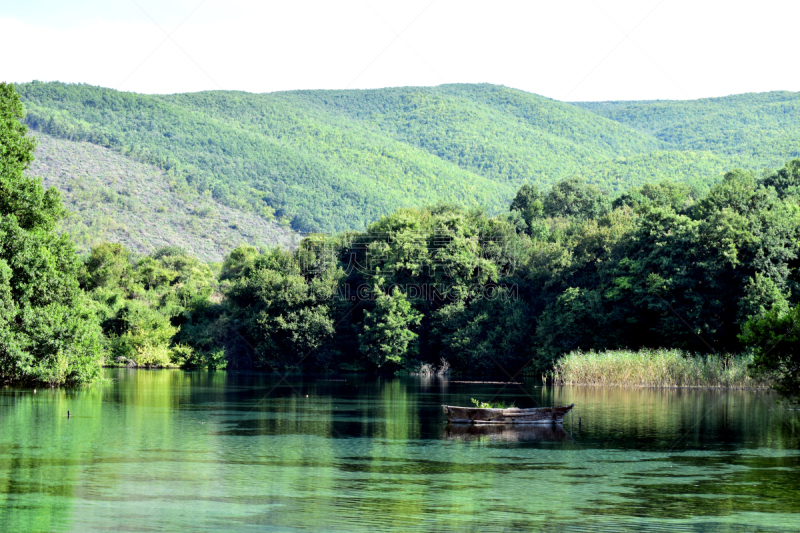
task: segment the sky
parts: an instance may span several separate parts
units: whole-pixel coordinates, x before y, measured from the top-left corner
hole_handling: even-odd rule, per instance
[[[0,81],[21,82],[35,80],[85,83],[140,93],[171,93],[221,89],[261,92],[302,89],[356,89],[460,83],[494,83],[566,101],[688,99],[777,90],[800,91],[796,22],[800,17],[800,2],[794,0],[747,2],[707,0],[566,0],[488,1],[455,0],[353,1],[139,0],[0,0]]]

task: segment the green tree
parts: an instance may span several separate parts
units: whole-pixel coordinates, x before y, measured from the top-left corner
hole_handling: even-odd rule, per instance
[[[176,247],[165,247],[133,264],[129,252],[124,246],[114,243],[103,243],[94,247],[85,262],[82,278],[82,284],[92,301],[96,312],[102,319],[103,330],[109,340],[112,358],[116,361],[151,367],[182,366],[203,366],[204,357],[219,350],[196,324],[198,315],[205,315],[211,304],[209,299],[217,284],[214,273],[210,267]],[[190,344],[199,347],[197,354]],[[182,332],[187,323],[189,332]]]
[[[374,364],[383,369],[387,363],[403,364],[418,351],[416,343],[418,335],[412,330],[419,325],[422,319],[422,314],[415,310],[404,294],[396,286],[390,295],[380,292],[380,288],[376,286],[374,291],[378,294],[373,312],[364,312],[363,332],[359,337],[360,349]]]
[[[230,283],[225,293],[228,298],[229,313],[226,319],[230,325],[230,345],[237,345],[240,351],[249,355],[249,361],[240,365],[267,369],[290,368],[296,369],[311,366],[315,358],[310,356],[332,339],[334,331],[329,303],[335,292],[341,271],[336,269],[327,270],[307,279],[303,274],[296,254],[276,248],[257,255],[249,246],[233,252],[223,268],[223,275]]]
[[[35,144],[20,121],[24,115],[24,109],[12,85],[0,82],[0,382],[43,382],[52,385],[89,383],[99,377],[103,353],[101,331],[96,318],[90,310],[78,283],[79,264],[73,245],[66,235],[56,235],[55,225],[65,214],[57,190],[43,188],[40,180],[26,176],[24,172],[32,160]]]
[[[778,306],[768,312],[764,316],[751,318],[745,325],[740,340],[754,347],[756,353],[753,363],[753,368],[757,371],[766,373],[775,377],[776,383],[774,387],[778,392],[795,401],[800,400],[800,305],[787,311]]]
[[[545,215],[551,217],[565,217],[591,219],[601,216],[610,210],[611,202],[606,193],[595,187],[585,183],[581,178],[573,177],[564,180],[554,185],[544,198],[543,203],[543,210]]]
[[[123,245],[116,243],[103,243],[94,247],[85,262],[85,270],[83,274],[83,285],[86,290],[91,290],[101,287],[113,289],[124,288],[130,290],[130,284],[133,280],[133,267],[129,252]]]
[[[800,159],[794,159],[786,164],[783,168],[769,174],[762,180],[762,184],[767,187],[773,187],[781,197],[791,194],[797,195],[800,187]]]
[[[543,196],[536,185],[532,185],[524,184],[517,193],[510,206],[510,211],[520,213],[527,226],[527,233],[530,234],[530,229],[533,225],[533,221],[543,216]]]
[[[536,370],[546,369],[549,363],[535,356],[531,340],[533,334],[530,306],[522,301],[509,288],[497,287],[467,305],[461,301],[445,306],[433,313],[432,320],[433,324],[430,342],[439,348],[441,357],[447,359],[454,369],[463,372],[501,376],[505,379],[515,376],[527,365]]]
[[[612,207],[616,209],[625,206],[636,207],[644,205],[667,206],[676,211],[680,211],[689,205],[691,205],[698,195],[697,191],[689,185],[684,183],[678,183],[665,180],[659,183],[646,184],[640,188],[627,191],[613,201]]]

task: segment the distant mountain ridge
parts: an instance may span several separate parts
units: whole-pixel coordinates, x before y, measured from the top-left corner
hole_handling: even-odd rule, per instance
[[[544,188],[577,174],[613,194],[644,183],[668,178],[706,188],[731,167],[772,168],[800,154],[800,95],[796,93],[763,93],[690,101],[567,103],[509,88],[487,84],[334,91],[296,91],[260,94],[223,91],[168,95],[141,95],[86,85],[32,82],[16,86],[27,108],[30,129],[61,139],[86,141],[113,150],[124,157],[160,167],[173,190],[189,190],[233,210],[271,221],[272,216],[300,231],[337,231],[357,229],[399,208],[445,202],[504,210],[522,183],[535,183]]]
[[[800,93],[780,91],[761,93],[751,93],[686,101],[656,101],[576,102],[575,105],[651,136],[680,150],[708,151],[721,156],[728,156],[743,166],[770,167],[780,166],[784,160],[800,157]]]

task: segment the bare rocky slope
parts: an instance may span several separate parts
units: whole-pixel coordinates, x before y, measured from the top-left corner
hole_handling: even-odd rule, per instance
[[[88,251],[92,245],[105,241],[120,242],[138,254],[146,254],[165,246],[179,246],[204,261],[221,261],[228,252],[240,244],[292,247],[299,241],[299,234],[257,215],[236,210],[216,202],[207,195],[201,195],[191,188],[170,183],[170,177],[157,167],[137,162],[114,151],[91,143],[67,140],[35,132],[38,142],[35,160],[27,174],[42,177],[45,186],[59,189],[71,216],[62,223],[62,229],[70,233],[82,252]]]

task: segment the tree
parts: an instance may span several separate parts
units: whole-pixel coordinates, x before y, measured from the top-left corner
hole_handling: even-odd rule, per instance
[[[382,369],[386,363],[403,364],[409,356],[416,353],[417,349],[415,342],[418,336],[412,329],[420,324],[423,315],[416,311],[403,293],[396,286],[390,295],[380,293],[375,303],[375,309],[371,312],[364,312],[364,332],[359,336],[360,350],[375,364]],[[380,292],[379,287],[375,287],[375,293]]]
[[[639,189],[633,189],[626,192],[613,201],[612,206],[615,210],[624,206],[636,207],[646,205],[665,207],[670,207],[678,213],[695,200],[698,195],[697,191],[689,185],[684,183],[678,183],[665,180],[659,183],[647,183]]]
[[[297,368],[301,365],[310,366],[315,359],[308,357],[333,338],[334,330],[329,301],[335,293],[341,270],[330,269],[308,279],[304,276],[296,254],[277,248],[256,255],[251,247],[243,247],[233,251],[223,267],[223,276],[231,280],[226,292],[228,299],[228,317],[232,330],[232,343],[245,345],[244,349],[251,357],[247,366],[271,369]]]
[[[587,184],[579,178],[575,177],[558,182],[543,199],[543,210],[545,215],[551,217],[561,217],[584,218],[588,219],[597,218],[608,212],[611,206],[611,202],[607,195],[595,187]]]
[[[24,173],[34,156],[35,141],[27,135],[27,128],[19,122],[24,117],[24,109],[12,85],[0,82],[0,382],[38,382],[52,385],[89,383],[99,377],[103,353],[101,341],[102,335],[97,319],[90,310],[78,283],[80,264],[75,254],[74,246],[66,235],[59,236],[55,231],[56,223],[66,214],[56,189],[44,189],[39,179],[28,177]]]
[[[92,248],[90,255],[86,261],[82,279],[82,284],[86,290],[92,290],[101,287],[115,289],[124,287],[129,290],[128,286],[131,282],[133,277],[133,266],[131,262],[129,251],[119,243],[102,243]]]
[[[510,210],[512,213],[516,212],[520,213],[528,227],[531,228],[534,220],[542,217],[543,213],[543,197],[537,186],[525,184],[518,191],[510,206]],[[526,231],[530,235],[530,228]]]
[[[787,312],[778,305],[761,317],[754,317],[745,324],[741,338],[742,342],[754,346],[756,354],[752,366],[757,371],[773,375],[776,380],[774,387],[778,392],[793,400],[800,400],[800,304]]]
[[[516,375],[527,365],[533,362],[532,369],[540,370],[548,364],[533,356],[531,309],[508,288],[498,287],[492,291],[468,304],[460,301],[445,306],[433,313],[432,322],[431,343],[439,348],[441,357],[446,358],[455,372],[474,373],[501,376],[504,380]]]
[[[766,187],[773,187],[781,197],[791,194],[797,194],[800,187],[800,159],[794,159],[786,164],[783,168],[769,174],[762,180],[762,184]]]

